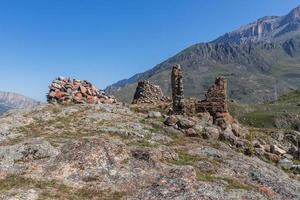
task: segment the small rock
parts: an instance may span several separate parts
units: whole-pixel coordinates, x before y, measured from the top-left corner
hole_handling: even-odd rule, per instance
[[[293,158],[293,156],[289,154],[285,154],[283,155],[285,159],[286,158],[292,160]]]
[[[220,135],[219,129],[214,127],[205,127],[204,130],[203,134],[202,132],[202,137],[205,139],[214,140],[218,140],[218,139]]]
[[[264,151],[269,152],[271,152],[271,148],[270,145],[262,145],[264,150]]]
[[[292,168],[293,164],[293,162],[286,158],[284,159],[283,159],[279,161],[278,160],[277,166],[283,169],[288,170]]]
[[[278,155],[266,152],[265,151],[264,155],[267,159],[273,161],[273,162],[277,162],[281,159],[280,158]]]
[[[198,135],[196,131],[194,129],[190,128],[186,130],[186,135],[190,137],[194,137]]]
[[[148,116],[148,118],[161,118],[162,116],[163,115],[159,112],[155,111],[149,111]]]
[[[178,120],[177,124],[179,128],[184,129],[189,129],[194,127],[195,126],[195,122],[191,121],[187,119],[182,118]]]
[[[232,131],[233,132],[235,136],[240,137],[241,133],[240,135],[240,130],[241,128],[239,124],[235,123],[233,123],[232,125],[231,123]]]
[[[177,124],[178,120],[176,116],[172,115],[170,116],[168,116],[164,122],[165,125],[169,126],[173,126]]]
[[[196,131],[196,132],[201,133],[203,132],[204,128],[202,125],[198,124],[196,124],[194,128]]]
[[[220,140],[225,141],[227,141],[231,143],[229,144],[236,145],[237,143],[237,138],[233,133],[233,132],[229,130],[227,130],[223,131],[220,135]]]
[[[276,145],[271,145],[270,148],[270,152],[278,155],[286,154],[286,151],[280,148]]]

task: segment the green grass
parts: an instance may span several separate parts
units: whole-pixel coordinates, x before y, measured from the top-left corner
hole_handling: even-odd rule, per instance
[[[248,104],[230,103],[229,108],[231,113],[234,117],[238,119],[238,121],[245,125],[260,128],[276,128],[275,123],[276,119],[284,118],[288,114],[294,116],[300,116],[300,91],[294,91],[281,97],[276,101],[263,104],[256,104],[254,105]],[[291,126],[286,128],[295,128],[294,122],[291,121]]]

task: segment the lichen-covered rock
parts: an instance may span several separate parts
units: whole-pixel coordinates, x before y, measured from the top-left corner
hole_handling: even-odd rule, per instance
[[[142,113],[133,111],[124,105],[112,104],[79,104],[81,105],[55,106],[50,105],[33,109],[27,112],[17,112],[9,114],[0,119],[0,125],[5,124],[10,132],[18,137],[8,137],[0,142],[0,199],[20,199],[24,200],[39,199],[91,199],[95,200],[108,199],[220,199],[228,200],[243,199],[290,199],[295,200],[300,198],[299,166],[291,155],[283,154],[277,155],[271,152],[270,144],[275,144],[285,150],[295,146],[289,139],[280,140],[276,137],[272,136],[273,132],[256,135],[252,129],[251,135],[242,135],[238,138],[229,127],[225,131],[218,127],[207,122],[207,119],[182,115],[175,115],[169,126],[163,124],[162,118],[148,118],[148,112]],[[214,138],[225,133],[230,137],[224,142],[217,139],[207,140],[199,137],[205,131],[217,132]],[[292,168],[285,171],[281,169],[279,161],[286,158],[294,162]],[[247,156],[241,152],[248,147],[252,147],[254,154]],[[234,146],[229,142],[232,137],[236,140]],[[188,133],[196,134],[192,137],[186,137]],[[184,119],[179,125],[178,121]]]

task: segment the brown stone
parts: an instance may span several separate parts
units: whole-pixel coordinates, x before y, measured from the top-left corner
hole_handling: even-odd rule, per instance
[[[48,103],[55,103],[64,104],[72,102],[77,103],[102,103],[105,101],[101,101],[101,99],[108,100],[104,103],[116,103],[116,102],[115,98],[111,96],[107,96],[103,91],[99,90],[89,82],[87,81],[76,80],[66,79],[62,77],[59,77],[52,82],[49,88],[50,88],[47,98]]]
[[[183,88],[183,75],[182,70],[180,65],[174,65],[172,70],[171,79],[172,94],[173,106],[173,113],[176,114],[181,114],[185,113],[184,91]]]
[[[219,77],[215,79],[215,84],[209,88],[205,96],[205,99],[198,102],[197,111],[198,112],[203,113],[208,111],[213,118],[215,124],[219,126],[224,130],[226,129],[228,124],[233,123],[233,119],[230,115],[228,111],[227,96],[227,81],[224,77]]]
[[[165,101],[167,99],[163,94],[162,90],[161,90],[160,86],[149,83],[151,82],[146,80],[144,81],[139,82],[134,95],[133,102],[132,102],[133,104],[146,103],[151,103],[153,104],[161,101]]]

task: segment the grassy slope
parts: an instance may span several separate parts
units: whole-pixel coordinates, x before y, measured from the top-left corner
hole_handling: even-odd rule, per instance
[[[248,104],[230,103],[230,110],[233,116],[234,116],[243,124],[260,128],[275,128],[275,120],[284,119],[287,115],[296,117],[300,115],[300,91],[295,91],[281,97],[275,102],[260,104],[252,105]],[[291,128],[296,128],[292,121],[290,127]]]

